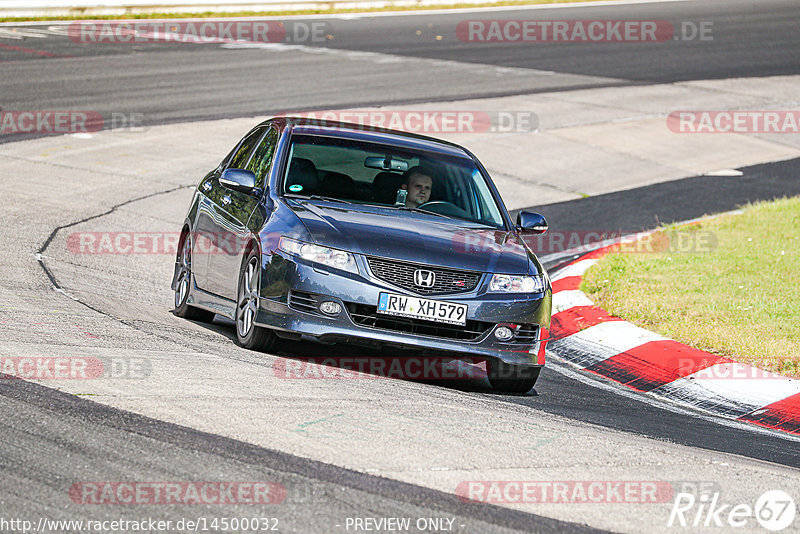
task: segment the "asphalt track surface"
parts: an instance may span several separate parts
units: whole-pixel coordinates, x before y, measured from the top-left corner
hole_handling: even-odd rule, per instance
[[[715,40],[711,43],[626,44],[589,47],[579,45],[493,46],[459,42],[451,33],[464,14],[381,17],[352,20],[330,19],[330,31],[335,37],[324,45],[340,51],[376,51],[413,59],[408,70],[386,82],[385,66],[358,73],[358,85],[352,83],[353,72],[339,72],[336,60],[304,63],[287,50],[285,59],[265,59],[259,50],[221,50],[217,47],[168,44],[83,46],[59,36],[13,45],[53,53],[52,57],[0,46],[0,104],[3,109],[94,109],[102,114],[144,112],[148,124],[261,114],[286,109],[436,101],[610,85],[627,85],[699,79],[800,73],[800,9],[792,1],[681,2],[606,8],[581,8],[580,18],[609,18],[607,9],[616,10],[619,18],[682,21],[714,20]],[[472,531],[584,532],[585,527],[494,506],[465,506],[451,495],[392,480],[372,476],[143,417],[22,381],[2,381],[0,388],[0,443],[4,508],[32,515],[52,513],[54,497],[66,481],[121,478],[135,472],[147,479],[249,478],[284,481],[288,487],[309,487],[308,494],[289,496],[289,522],[306,531],[324,531],[328,523],[316,523],[308,513],[310,501],[320,518],[361,514],[430,516],[437,513],[456,517]],[[700,414],[648,403],[605,381],[597,387],[575,380],[568,367],[553,361],[535,388],[547,395],[502,396],[469,385],[469,391],[494,399],[629,433],[708,450],[731,453],[793,468],[800,467],[798,445],[775,434],[728,426]],[[603,228],[633,230],[735,208],[748,201],[800,194],[800,162],[791,161],[746,168],[742,177],[698,177],[569,202],[534,207],[563,229]],[[436,64],[418,59],[475,64],[444,84],[429,83]],[[555,71],[555,75],[495,78],[488,66]],[[505,11],[500,14],[481,14],[481,18],[557,18],[537,11]],[[203,514],[209,510],[165,508],[157,512],[167,518]],[[122,56],[131,56],[127,73],[117,70]],[[116,510],[90,512],[101,518],[113,516]],[[230,337],[229,327],[216,325],[212,328]],[[569,18],[570,8],[563,8],[556,17]],[[453,388],[452,384],[433,384],[432,388]],[[435,35],[450,36],[438,42]]]
[[[586,527],[484,504],[464,503],[453,495],[325,464],[103,406],[85,399],[23,381],[3,380],[0,384],[0,408],[2,412],[3,446],[2,471],[4,513],[27,517],[58,517],[51,504],[66,480],[106,480],[116,472],[121,480],[130,473],[146,473],[153,480],[242,480],[267,480],[281,484],[287,489],[285,502],[259,509],[251,505],[227,506],[224,514],[230,517],[280,517],[280,531],[325,532],[332,529],[331,519],[364,515],[365,510],[376,516],[448,517],[455,519],[458,529],[473,532],[499,532],[586,533],[599,531]],[[165,505],[145,515],[161,520],[220,516],[213,507]],[[118,505],[80,511],[85,520],[130,517],[130,507]]]
[[[226,49],[219,46],[159,42],[139,43],[81,43],[59,34],[19,40],[0,40],[0,66],[5,74],[0,80],[3,110],[56,109],[94,110],[104,116],[108,128],[111,113],[142,113],[144,126],[173,122],[269,114],[284,111],[455,100],[571,89],[674,82],[687,80],[800,74],[800,32],[800,10],[792,0],[749,0],[691,1],[545,10],[510,10],[469,13],[287,19],[285,45],[277,49]],[[461,41],[456,32],[459,22],[472,19],[565,20],[663,20],[680,29],[684,23],[712,23],[712,40],[676,40],[652,43],[486,43]],[[314,24],[321,24],[327,37],[320,42],[309,38],[292,43],[292,36],[304,37],[305,33],[294,26]],[[291,45],[307,46],[325,53],[312,54],[295,51]],[[46,30],[47,24],[19,27]],[[368,54],[379,53],[370,64]]]

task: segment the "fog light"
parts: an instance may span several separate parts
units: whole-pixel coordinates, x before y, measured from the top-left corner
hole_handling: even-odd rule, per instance
[[[507,341],[513,338],[513,331],[509,327],[505,326],[500,326],[493,332],[496,338],[501,341]]]
[[[342,310],[341,305],[336,302],[330,301],[324,301],[319,306],[320,311],[328,315],[338,315]]]

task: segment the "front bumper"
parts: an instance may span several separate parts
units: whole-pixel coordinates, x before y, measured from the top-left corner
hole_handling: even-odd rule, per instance
[[[497,358],[509,364],[540,366],[544,364],[544,344],[548,336],[551,308],[551,287],[547,287],[543,293],[531,295],[486,293],[488,275],[484,275],[476,289],[470,292],[430,296],[416,294],[373,277],[363,257],[356,256],[359,275],[305,262],[299,258],[274,254],[263,257],[261,298],[255,324],[287,334],[308,336],[322,342],[341,342],[379,347],[383,346],[471,356]],[[394,318],[367,321],[363,317],[376,307],[380,292],[386,292],[468,304],[466,333],[453,331],[461,328],[423,321]],[[503,343],[494,337],[494,330],[501,324],[520,325],[520,338]],[[339,303],[343,310],[336,316],[325,315],[315,305],[324,300]]]

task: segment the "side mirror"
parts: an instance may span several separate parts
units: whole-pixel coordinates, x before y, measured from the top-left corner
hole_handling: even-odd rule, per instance
[[[522,211],[518,213],[517,220],[517,225],[521,231],[534,234],[544,234],[548,229],[548,223],[543,215],[536,213]]]
[[[253,172],[241,169],[229,168],[223,172],[219,179],[219,183],[224,186],[235,191],[250,194],[255,190],[255,175]]]

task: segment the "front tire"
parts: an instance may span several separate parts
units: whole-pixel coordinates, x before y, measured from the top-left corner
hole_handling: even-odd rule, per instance
[[[255,321],[259,307],[260,279],[261,268],[260,261],[260,253],[256,250],[252,250],[248,255],[242,265],[238,282],[236,316],[236,328],[238,345],[252,350],[267,351],[273,348],[276,344],[276,336],[271,330],[255,325]]]
[[[526,393],[532,389],[538,379],[542,367],[537,367],[508,364],[500,360],[490,359],[486,360],[488,380],[495,390],[511,393]]]
[[[175,295],[175,315],[186,319],[204,322],[211,322],[216,314],[209,311],[194,307],[188,304],[188,299],[193,279],[191,267],[192,243],[191,234],[187,234],[178,252],[176,261],[179,265],[179,272],[176,284]]]

